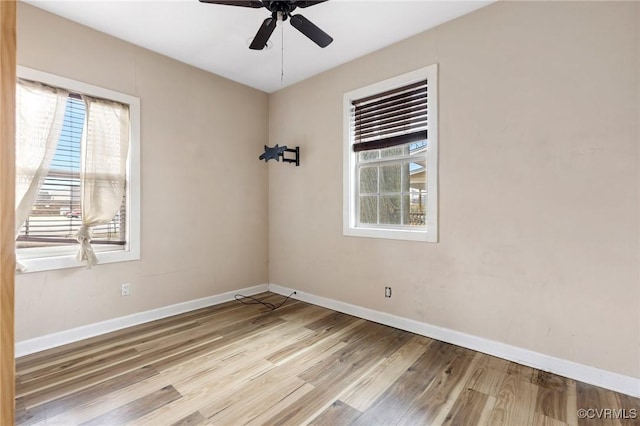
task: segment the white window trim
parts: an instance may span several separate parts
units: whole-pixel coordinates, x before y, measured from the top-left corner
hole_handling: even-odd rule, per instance
[[[426,67],[345,93],[343,97],[343,235],[348,236],[431,242],[438,242],[438,170],[438,84],[437,80],[438,68],[436,63]],[[357,224],[356,186],[358,182],[357,178],[356,155],[353,151],[351,138],[350,115],[352,101],[358,99],[419,81],[424,79],[428,80],[428,110],[427,199],[426,230],[420,229],[395,229],[378,225],[374,227],[368,227]]]
[[[140,99],[136,97],[111,90],[22,66],[17,66],[17,77],[39,82],[95,97],[117,101],[129,105],[130,117],[130,141],[127,168],[128,183],[127,188],[128,215],[127,220],[127,242],[123,250],[119,248],[113,251],[109,251],[110,247],[94,246],[99,265],[103,264],[136,260],[140,260]],[[26,249],[21,249],[17,252],[21,255],[18,260],[25,266],[25,273],[62,269],[86,266],[83,262],[76,260],[75,256],[80,244],[71,246],[61,247]]]

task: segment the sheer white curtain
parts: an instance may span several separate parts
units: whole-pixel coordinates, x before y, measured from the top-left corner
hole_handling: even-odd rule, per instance
[[[16,191],[15,234],[17,239],[21,228],[28,217],[36,197],[47,175],[52,160],[54,156],[63,125],[66,103],[69,93],[62,89],[50,87],[42,84],[19,79],[16,90]],[[17,263],[18,270],[25,270],[21,264]]]
[[[96,264],[97,260],[91,244],[92,227],[108,223],[112,220],[120,208],[124,194],[129,144],[129,106],[114,102],[83,96],[86,106],[85,128],[82,136],[80,180],[82,226],[77,234],[77,239],[81,244],[76,257],[78,261],[86,261],[89,267]]]

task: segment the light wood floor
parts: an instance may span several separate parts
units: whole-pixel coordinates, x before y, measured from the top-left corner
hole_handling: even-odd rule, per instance
[[[17,359],[16,422],[20,425],[213,425],[270,424],[381,425],[385,424],[446,425],[638,425],[639,419],[578,419],[578,409],[615,409],[629,417],[640,413],[640,400],[441,342],[301,302],[291,300],[277,311],[231,302],[134,327]],[[283,297],[266,292],[258,297],[277,303]]]

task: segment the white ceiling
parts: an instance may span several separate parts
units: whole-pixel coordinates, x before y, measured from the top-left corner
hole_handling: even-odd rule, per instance
[[[175,0],[169,1],[147,0],[130,1],[116,0],[107,1],[85,0],[25,0],[27,3],[180,61],[270,93],[346,62],[490,4],[495,0],[461,1],[394,1],[332,0],[303,9],[299,8],[294,12],[302,14],[334,38],[334,42],[324,49],[318,47],[287,22],[279,23],[270,40],[272,48],[261,51],[249,50],[248,45],[264,19],[270,15],[268,10],[201,3],[197,0]],[[282,70],[285,76],[281,82]],[[284,36],[284,49],[281,41]]]

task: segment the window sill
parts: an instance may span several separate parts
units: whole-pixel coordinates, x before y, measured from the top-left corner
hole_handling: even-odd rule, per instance
[[[437,235],[436,235],[425,230],[377,228],[355,227],[348,227],[343,229],[343,235],[347,236],[356,237],[374,238],[400,240],[424,242],[437,242]]]
[[[30,253],[25,250],[24,257],[19,250],[17,261],[25,267],[24,271],[15,271],[22,274],[81,267],[86,267],[86,262],[80,262],[75,258],[77,247],[71,254],[68,249],[63,252],[57,253],[54,251],[49,251],[46,256],[34,256],[33,252]],[[106,251],[110,248],[103,248],[102,252],[99,248],[94,248],[98,261],[98,265],[103,264],[131,261],[140,259],[140,255],[130,250]]]

